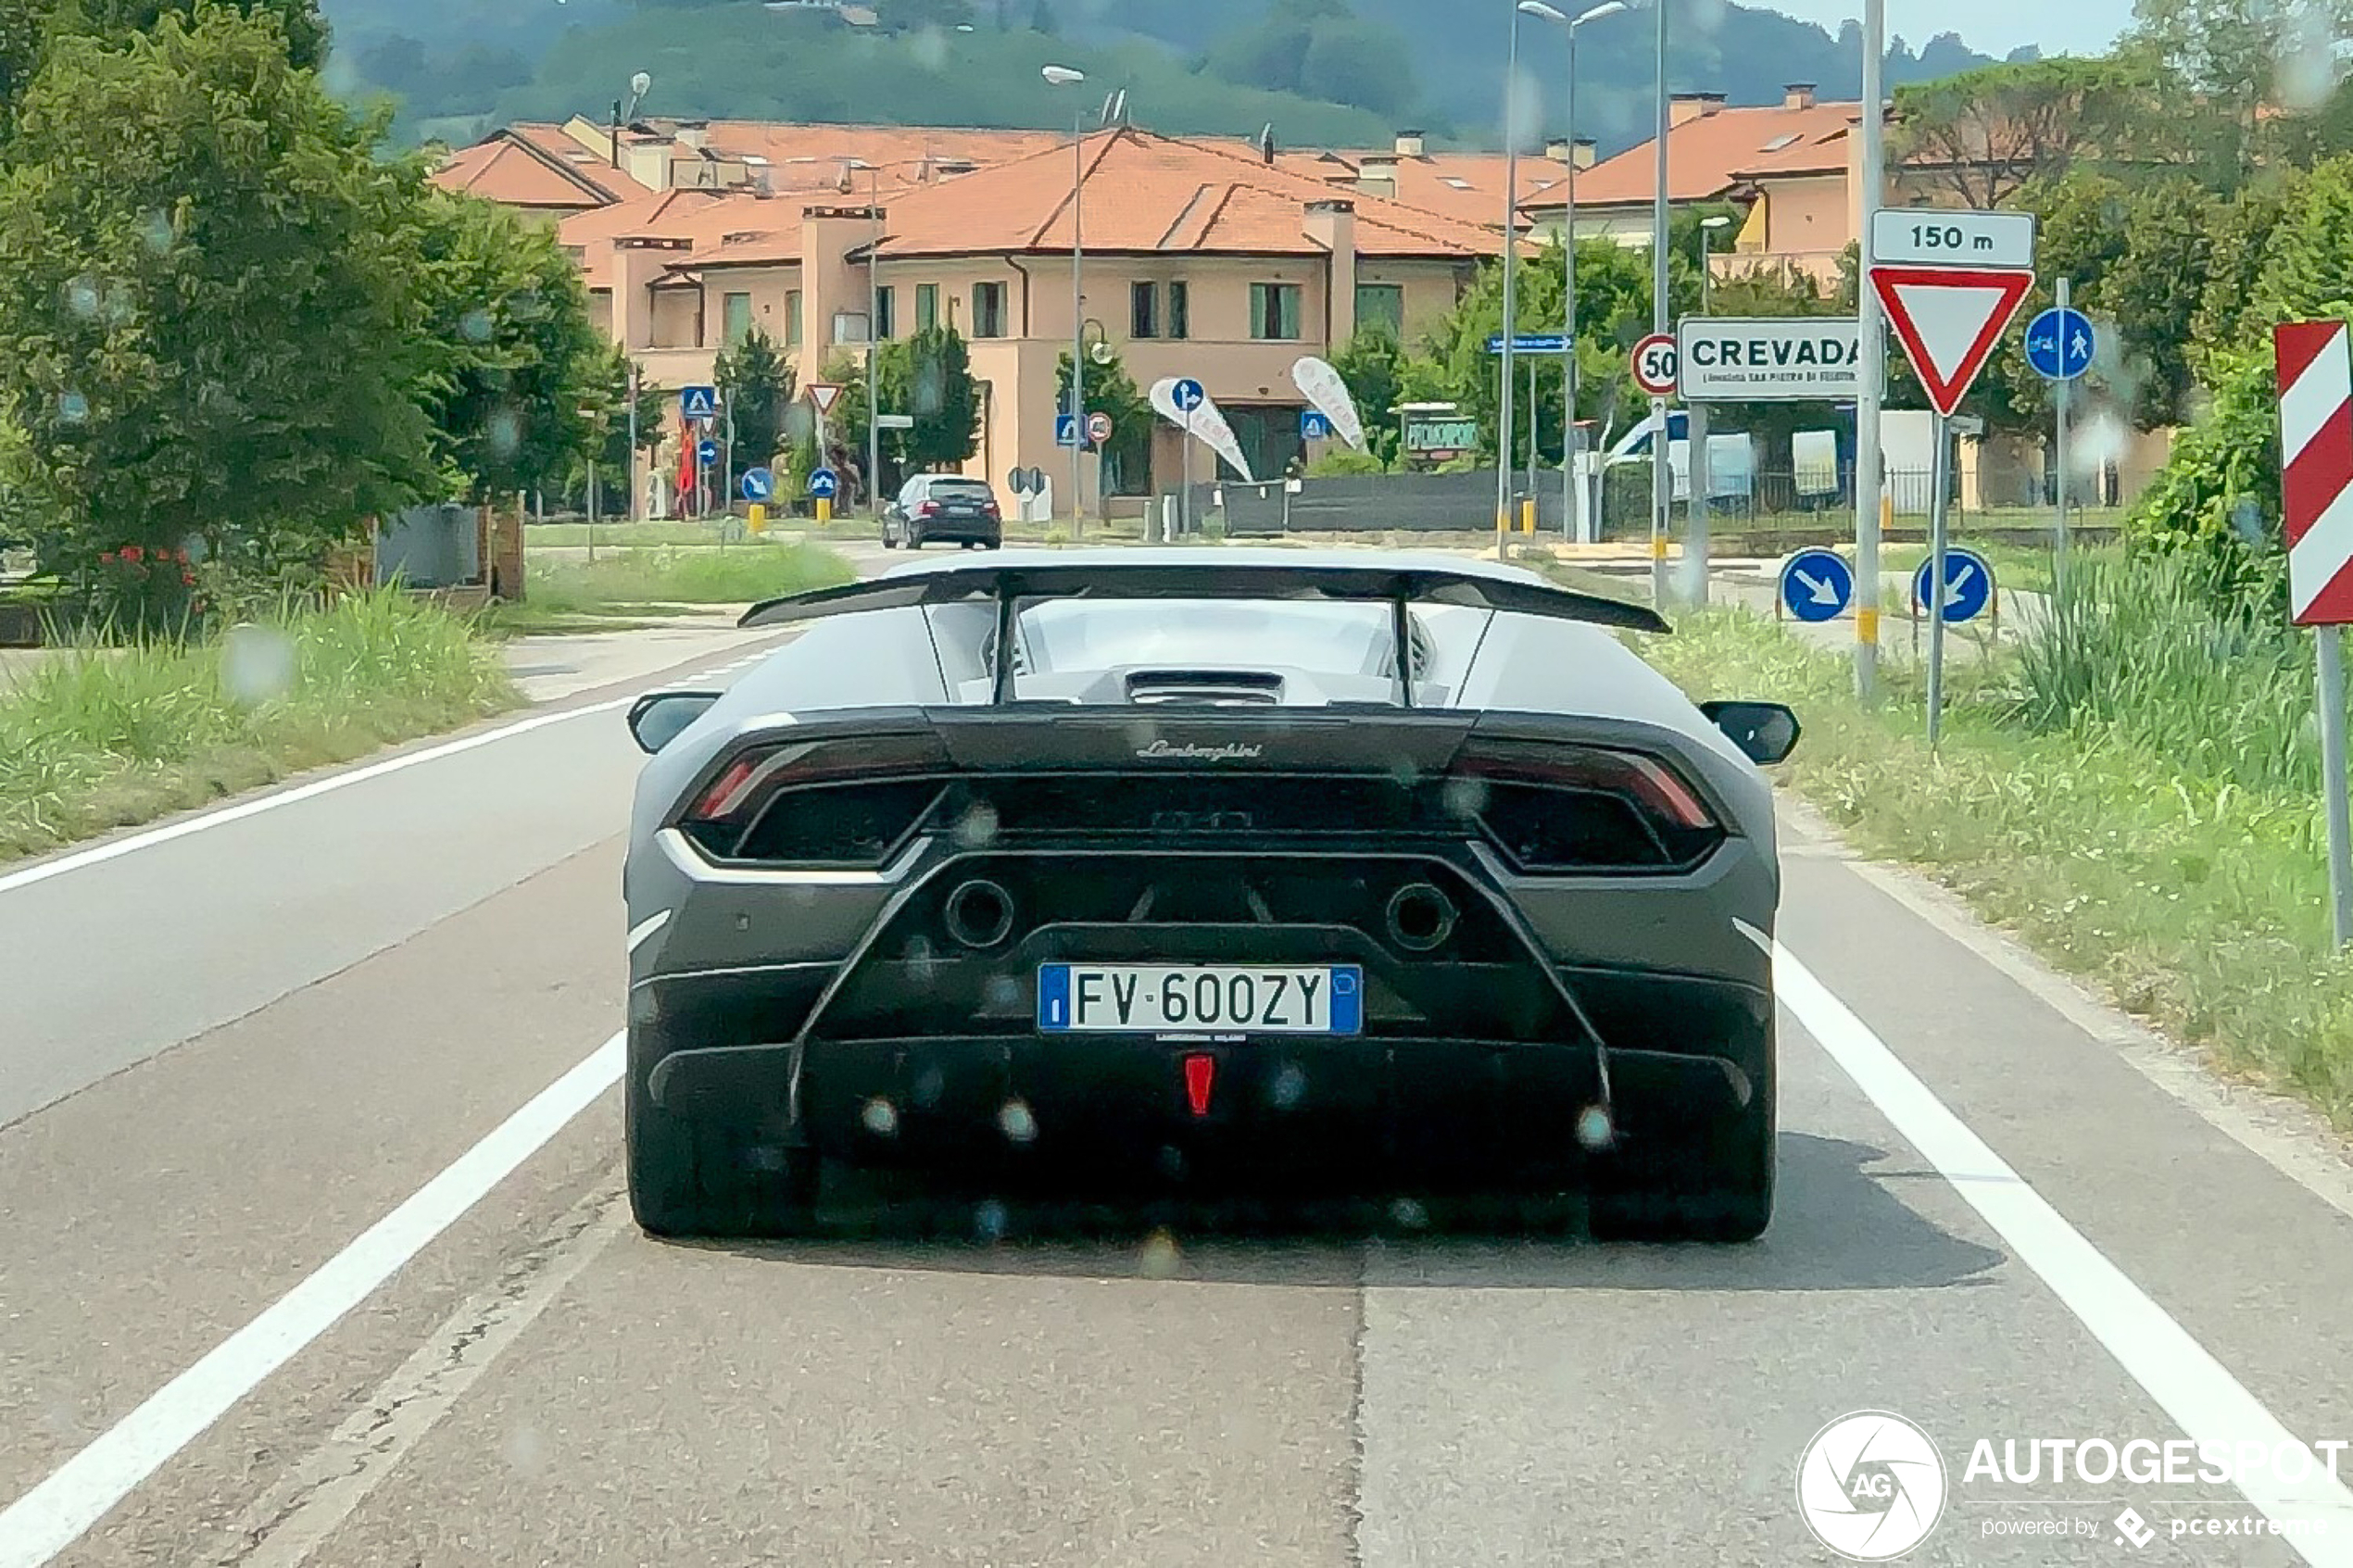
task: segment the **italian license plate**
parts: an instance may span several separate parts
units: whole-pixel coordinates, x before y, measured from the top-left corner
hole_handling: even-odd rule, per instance
[[[1362,1032],[1364,975],[1358,966],[1283,966],[1045,964],[1038,971],[1037,1026],[1044,1033],[1229,1033],[1353,1035]]]

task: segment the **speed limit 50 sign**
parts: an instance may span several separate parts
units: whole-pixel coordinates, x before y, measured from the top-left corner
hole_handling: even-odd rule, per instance
[[[1655,397],[1672,396],[1677,390],[1680,364],[1676,337],[1667,334],[1652,334],[1642,339],[1634,347],[1631,358],[1632,373],[1639,388],[1647,395]]]

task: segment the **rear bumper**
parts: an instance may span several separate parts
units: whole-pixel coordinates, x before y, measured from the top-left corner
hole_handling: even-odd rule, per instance
[[[1681,1145],[1771,1088],[1771,999],[1746,985],[1692,977],[1584,974],[1574,982],[1609,1047],[1606,1054],[1587,1042],[1536,1043],[1408,1035],[1225,1040],[988,1034],[811,1041],[805,1046],[797,1139],[846,1164],[950,1166],[995,1174],[1064,1166],[1202,1178],[1216,1172],[1342,1185],[1370,1167],[1426,1181],[1575,1173],[1586,1155],[1579,1120],[1607,1102],[1615,1148],[1656,1153]],[[789,970],[766,982],[757,973],[672,979],[639,997],[632,1052],[655,1102],[686,1115],[778,1128],[788,1126],[794,1047],[778,1039],[712,1041],[724,1019],[756,1028],[762,995],[798,995],[809,977]],[[1183,1061],[1200,1054],[1214,1061],[1207,1110],[1194,1114]]]

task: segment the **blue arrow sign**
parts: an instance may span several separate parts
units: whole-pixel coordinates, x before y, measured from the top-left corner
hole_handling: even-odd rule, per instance
[[[705,468],[716,465],[720,455],[718,444],[713,440],[706,438],[698,443],[697,453],[698,463]]]
[[[1782,602],[1793,618],[1806,622],[1825,622],[1840,616],[1852,601],[1855,585],[1852,569],[1843,558],[1827,548],[1810,548],[1793,555],[1782,568],[1780,587]]]
[[[708,420],[716,416],[716,395],[714,387],[708,385],[694,385],[682,388],[680,394],[680,404],[683,416],[690,420]]]
[[[1059,413],[1055,420],[1055,442],[1057,445],[1065,447],[1077,445],[1077,422],[1075,417],[1068,413]]]
[[[1945,556],[1945,585],[1942,597],[1944,621],[1950,625],[1968,621],[1985,612],[1992,600],[1995,583],[1992,569],[1985,559],[1970,550],[1948,547]],[[1933,556],[1924,560],[1916,574],[1913,589],[1916,604],[1925,608],[1936,603],[1938,596],[1931,592]]]
[[[1185,378],[1177,381],[1172,390],[1172,400],[1178,410],[1189,413],[1202,405],[1206,398],[1205,390],[1198,380]]]
[[[764,502],[772,498],[774,493],[774,479],[772,470],[764,467],[755,467],[746,470],[741,477],[740,486],[743,496],[749,502]]]
[[[822,467],[813,470],[809,477],[808,483],[809,494],[813,497],[823,499],[832,499],[838,492],[838,478],[833,470]]]
[[[1522,333],[1515,336],[1513,345],[1514,354],[1560,354],[1566,351],[1567,340],[1564,333]],[[1499,356],[1503,350],[1503,337],[1499,334],[1491,334],[1487,341],[1487,353]]]
[[[2031,368],[2047,380],[2072,380],[2083,374],[2091,365],[2096,345],[2096,332],[2089,318],[2079,310],[2053,308],[2039,313],[2028,325],[2025,339],[2025,353]]]
[[[1300,420],[1301,437],[1304,441],[1323,441],[1330,439],[1333,433],[1331,422],[1328,416],[1317,409],[1308,409],[1302,412]]]

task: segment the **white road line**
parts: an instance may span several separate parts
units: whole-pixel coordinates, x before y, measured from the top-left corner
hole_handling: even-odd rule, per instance
[[[616,1035],[539,1094],[340,1252],[0,1512],[0,1568],[42,1568],[269,1376],[372,1293],[618,1081],[623,1063],[623,1036]]]
[[[504,726],[324,777],[294,788],[255,797],[226,808],[181,820],[0,874],[0,894],[283,807],[571,720],[625,708],[630,699],[617,699],[535,716]]]
[[[2261,1443],[2268,1453],[2298,1440],[2195,1338],[2071,1225],[1935,1096],[1850,1009],[1777,941],[1771,945],[1779,999],[1897,1129],[2193,1440]],[[2309,1479],[2290,1483],[2263,1471],[2238,1483],[2250,1503],[2274,1521],[2320,1521],[2317,1531],[2281,1537],[2315,1568],[2353,1568],[2353,1494],[2316,1459]]]

